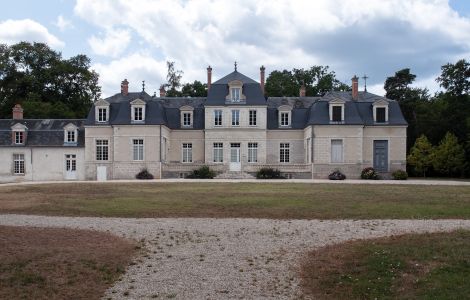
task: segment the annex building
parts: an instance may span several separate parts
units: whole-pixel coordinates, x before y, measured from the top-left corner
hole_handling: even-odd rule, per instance
[[[362,168],[371,166],[383,174],[406,167],[406,134],[407,124],[396,101],[358,90],[358,77],[352,77],[352,92],[330,92],[321,97],[305,97],[305,88],[301,88],[298,97],[265,97],[264,90],[265,68],[260,67],[260,83],[236,71],[212,83],[212,68],[207,69],[208,97],[165,97],[165,90],[160,90],[160,97],[152,96],[143,91],[129,93],[129,81],[123,80],[120,93],[94,103],[86,119],[77,120],[63,119],[23,119],[23,110],[19,104],[13,108],[12,119],[0,119],[0,182],[47,180],[88,180],[131,179],[145,167],[157,178],[181,178],[202,165],[208,165],[223,178],[247,178],[263,167],[278,168],[287,178],[325,178],[335,170],[340,170],[349,178],[359,178]]]

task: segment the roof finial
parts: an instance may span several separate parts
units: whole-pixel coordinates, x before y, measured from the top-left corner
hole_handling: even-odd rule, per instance
[[[235,60],[234,65],[234,70],[237,71],[237,63]]]
[[[367,92],[367,79],[369,78],[365,73],[364,76],[361,78],[364,79],[364,91]]]
[[[145,80],[143,80],[142,83],[142,92],[146,91],[145,90]]]

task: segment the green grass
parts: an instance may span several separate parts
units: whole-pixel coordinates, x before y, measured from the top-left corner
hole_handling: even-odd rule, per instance
[[[86,216],[127,217],[239,217],[308,219],[312,218],[329,219],[416,218],[470,218],[470,187],[464,186],[385,185],[351,185],[294,183],[290,184],[262,183],[108,183],[99,184],[72,183],[64,184],[9,186],[0,187],[0,213],[13,213]]]
[[[470,277],[470,231],[457,231],[452,233],[415,234],[365,241],[357,241],[328,247],[311,252],[304,262],[302,267],[303,289],[306,294],[321,299],[325,298],[332,299],[470,299],[470,285],[468,281]]]

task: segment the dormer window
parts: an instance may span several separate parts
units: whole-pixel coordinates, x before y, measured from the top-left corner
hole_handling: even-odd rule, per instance
[[[280,113],[281,117],[281,124],[279,125],[284,126],[289,126],[289,112],[282,112]]]
[[[343,123],[345,119],[345,101],[340,99],[334,99],[336,100],[331,100],[329,103],[329,119],[331,123]]]
[[[237,103],[246,101],[246,97],[243,93],[243,82],[242,82],[238,80],[234,80],[228,83],[229,89],[229,93],[226,97],[226,103]]]
[[[181,126],[185,128],[192,128],[193,126],[193,114],[194,108],[186,105],[181,107],[180,108]]]
[[[333,106],[332,109],[332,121],[335,122],[341,122],[342,120],[342,106]]]
[[[192,125],[192,114],[189,112],[184,112],[183,115],[183,125],[184,127],[188,127]]]
[[[107,110],[109,109],[105,108],[98,108],[98,122],[107,122],[107,117],[108,115]]]
[[[71,123],[70,123],[64,127],[64,144],[67,145],[75,145],[77,144],[78,134],[78,130],[77,126]]]
[[[20,144],[24,144],[24,132],[20,131],[15,131],[14,134],[14,143],[18,145]]]
[[[134,114],[133,112],[134,117],[134,121],[143,121],[143,108],[141,107],[135,107],[133,108]]]
[[[377,123],[387,123],[388,121],[388,101],[384,100],[385,99],[381,99],[379,100],[374,102],[373,105],[373,114],[374,122]]]
[[[67,131],[67,137],[66,139],[67,143],[76,143],[76,138],[75,131]]]
[[[231,91],[231,100],[234,102],[239,102],[240,100],[240,93],[241,95],[240,90],[242,89],[238,88],[232,88]]]
[[[106,101],[102,99],[99,99],[95,104],[95,116],[96,122],[103,123],[108,122],[109,120],[109,103]]]
[[[283,105],[279,107],[279,126],[282,127],[290,127],[291,125],[291,115],[292,107],[288,105]]]
[[[145,107],[146,103],[143,100],[139,99],[135,99],[130,103],[131,105],[131,118],[132,122],[139,123],[141,123],[145,121]]]
[[[27,127],[19,122],[11,127],[12,135],[12,144],[15,145],[25,145],[26,141],[26,135]]]

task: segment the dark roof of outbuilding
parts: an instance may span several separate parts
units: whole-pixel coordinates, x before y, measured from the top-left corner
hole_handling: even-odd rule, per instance
[[[232,81],[236,80],[240,81],[244,84],[259,84],[259,83],[243,74],[237,71],[235,71],[231,73],[218,80],[211,84],[225,84],[225,85]]]

